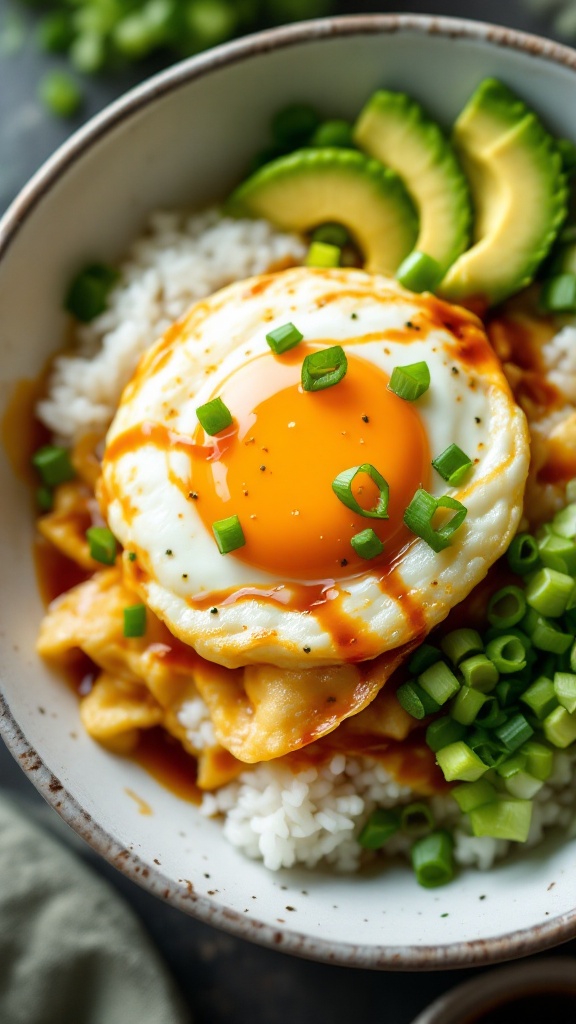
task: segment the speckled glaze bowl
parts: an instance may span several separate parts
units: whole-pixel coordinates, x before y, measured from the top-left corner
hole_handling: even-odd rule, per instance
[[[45,165],[21,194],[0,224],[0,412],[7,407],[18,381],[36,377],[50,354],[60,346],[64,327],[60,296],[73,272],[89,258],[118,259],[153,208],[187,204],[201,206],[228,193],[265,139],[270,115],[287,102],[306,99],[330,114],[353,118],[369,94],[379,85],[403,89],[425,102],[440,120],[449,123],[482,77],[498,75],[540,111],[554,132],[576,139],[576,53],[552,43],[491,26],[440,18],[389,15],[309,22],[234,42],[170,69],[129,94],[83,128]],[[133,763],[110,755],[82,733],[75,696],[33,653],[41,607],[31,554],[30,496],[0,450],[0,694],[3,736],[31,780],[62,816],[105,857],[140,884],[186,912],[255,941],[312,958],[362,967],[397,969],[428,969],[495,962],[548,947],[576,935],[576,844],[557,838],[487,874],[466,872],[450,887],[430,891],[419,888],[407,867],[397,866],[352,877],[297,870],[272,875],[225,843],[218,823],[201,817],[194,806],[179,800]]]

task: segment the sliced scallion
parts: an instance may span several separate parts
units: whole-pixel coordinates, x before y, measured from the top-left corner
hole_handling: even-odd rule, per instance
[[[425,253],[415,250],[404,259],[396,273],[396,278],[402,286],[414,292],[420,293],[426,291],[433,291],[439,283],[443,275],[443,269],[434,258]]]
[[[522,619],[526,610],[526,599],[522,590],[518,587],[511,585],[501,589],[492,595],[488,605],[487,616],[490,623],[495,627],[505,629],[518,624]]]
[[[527,584],[525,594],[528,605],[544,616],[554,618],[561,616],[566,609],[575,589],[574,579],[568,575],[549,568],[542,568],[533,575]]]
[[[486,654],[500,673],[509,674],[521,671],[526,665],[526,650],[520,639],[513,634],[503,634],[490,640],[486,647]]]
[[[419,487],[404,514],[404,522],[413,533],[423,539],[435,552],[439,552],[450,545],[454,534],[462,525],[467,514],[467,509],[463,504],[447,495],[436,498],[423,489]],[[432,525],[433,518],[439,509],[453,510],[454,514],[450,520],[436,530]]]
[[[571,715],[576,709],[576,674],[565,672],[556,672],[554,676],[553,684],[558,703],[564,707]]]
[[[483,693],[488,693],[492,691],[498,682],[499,678],[499,673],[493,662],[484,654],[478,654],[466,659],[460,663],[459,669],[462,674],[465,684]]]
[[[118,279],[119,275],[115,269],[103,263],[94,263],[87,266],[73,279],[65,299],[65,309],[82,322],[90,322],[106,309],[108,295],[111,289]]]
[[[553,681],[543,676],[539,676],[520,696],[520,700],[527,705],[539,720],[543,720],[558,704],[558,700]]]
[[[468,783],[463,783],[455,787],[451,791],[451,796],[455,799],[463,813],[467,813],[496,799],[497,792],[494,786],[485,778],[480,778],[476,782]]]
[[[89,546],[90,555],[94,560],[107,565],[114,565],[116,558],[118,545],[116,539],[108,527],[90,527],[86,532],[86,536]]]
[[[321,242],[335,246],[340,249],[344,247],[350,241],[348,230],[342,225],[338,223],[328,222],[317,227],[313,232],[311,237],[313,242]]]
[[[524,575],[535,570],[540,564],[538,544],[535,538],[531,534],[523,533],[516,536],[512,541],[508,549],[507,556],[508,562],[512,571],[520,575]]]
[[[433,664],[441,659],[441,653],[439,649],[428,643],[423,643],[416,649],[410,658],[408,664],[409,671],[416,675],[418,675]]]
[[[521,842],[526,841],[529,832],[532,814],[532,801],[522,800],[511,797],[501,798],[472,810],[469,815],[473,834],[477,836],[488,836],[493,838]]]
[[[70,453],[66,448],[54,445],[45,445],[36,451],[32,457],[32,463],[38,472],[44,484],[49,488],[55,487],[74,478],[75,472],[70,457]]]
[[[316,268],[333,268],[339,266],[341,257],[341,251],[339,247],[325,242],[317,241],[313,241],[310,245],[304,262],[306,266]]]
[[[426,732],[426,742],[429,748],[435,753],[444,747],[463,739],[466,734],[466,728],[449,716],[445,716],[430,723]]]
[[[509,751],[513,752],[517,750],[529,739],[533,736],[534,731],[525,717],[522,713],[516,713],[502,725],[494,730],[494,733]]]
[[[447,781],[465,781],[474,782],[487,772],[488,767],[468,744],[462,740],[447,745],[436,752],[436,759]]]
[[[434,888],[446,884],[451,881],[454,876],[453,849],[453,840],[449,833],[443,830],[437,830],[415,841],[411,849],[411,861],[418,883],[425,888]]]
[[[303,390],[313,392],[320,391],[338,384],[345,376],[347,369],[347,359],[343,347],[336,345],[307,355],[302,366],[301,381]]]
[[[452,671],[442,660],[423,671],[418,678],[418,683],[429,695],[440,706],[444,704],[458,692],[460,688],[460,683]]]
[[[553,312],[571,312],[576,310],[576,274],[565,272],[549,278],[543,282],[540,297],[540,304],[543,310]]]
[[[398,811],[382,808],[378,808],[371,814],[359,835],[358,841],[361,846],[366,849],[377,849],[384,845],[387,840],[399,830],[400,826],[400,815]]]
[[[554,746],[564,749],[572,744],[576,739],[576,714],[569,713],[565,707],[558,706],[546,716],[543,722],[543,728],[545,736]]]
[[[486,696],[478,690],[464,685],[457,694],[451,707],[451,714],[454,719],[464,725],[471,725],[475,720],[479,712],[487,700]]]
[[[389,487],[387,482],[374,466],[368,463],[350,468],[341,472],[332,483],[332,489],[342,503],[356,513],[364,517],[378,519],[388,519],[388,513]],[[359,503],[352,492],[352,486],[358,474],[367,474],[377,487],[379,492],[378,500],[375,506],[370,509],[363,508]]]
[[[401,808],[401,830],[413,838],[417,838],[430,832],[434,825],[434,818],[429,804],[422,802],[413,802]]]
[[[453,486],[460,484],[473,466],[472,460],[454,443],[447,448],[436,458],[432,460],[432,465],[443,479]]]
[[[271,331],[266,334],[266,340],[270,348],[276,355],[280,355],[294,348],[303,338],[303,334],[290,322],[289,322]]]
[[[355,552],[361,557],[365,559],[369,559],[377,557],[384,551],[384,544],[376,534],[372,528],[368,528],[354,535],[351,539],[350,543]]]
[[[483,644],[480,635],[476,630],[469,628],[460,628],[449,632],[441,639],[441,647],[443,652],[455,666],[459,666],[462,661],[480,653],[483,651]]]
[[[233,515],[224,519],[217,521],[212,524],[212,528],[218,547],[220,553],[225,554],[229,553],[245,545],[246,541],[240,521],[237,515]]]
[[[394,367],[387,388],[402,399],[408,401],[415,401],[427,391],[430,385],[430,373],[428,365],[425,361]]]
[[[208,402],[196,408],[196,415],[202,427],[209,436],[214,436],[221,432],[232,424],[232,414],[228,408],[220,397],[216,397]]]
[[[549,778],[552,772],[554,759],[553,751],[546,745],[535,740],[528,740],[523,746],[520,751],[526,758],[527,763],[526,766],[528,772],[536,778],[545,781]]]
[[[421,720],[430,714],[432,714],[439,710],[440,705],[420,686],[414,682],[408,682],[401,685],[396,692],[396,698],[405,711],[417,720]]]
[[[123,632],[124,637],[135,638],[144,636],[146,632],[146,606],[140,603],[125,608],[123,612],[124,627]]]

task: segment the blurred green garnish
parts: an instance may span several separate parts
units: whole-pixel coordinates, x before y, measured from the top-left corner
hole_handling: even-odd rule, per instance
[[[86,74],[113,72],[125,66],[154,56],[164,64],[193,54],[247,32],[272,25],[325,15],[333,8],[333,0],[19,0],[39,11],[37,39],[40,46],[48,52],[66,55],[74,70]],[[40,94],[49,110],[61,116],[69,116],[78,110],[82,96],[73,103],[73,78],[66,81],[51,72],[41,84]]]

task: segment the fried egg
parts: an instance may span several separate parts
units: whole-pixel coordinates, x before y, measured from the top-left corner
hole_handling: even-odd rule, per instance
[[[317,269],[298,267],[230,285],[194,307],[146,353],[124,394],[106,440],[99,496],[109,526],[123,545],[124,577],[174,634],[208,660],[233,668],[258,662],[295,669],[359,661],[418,642],[479,582],[508,545],[519,523],[529,458],[527,427],[477,317],[428,295],[413,295],[393,280],[354,269]],[[404,512],[420,487],[437,498],[448,495],[466,506],[466,518],[444,550],[437,552],[405,526]],[[320,391],[305,391],[300,382],[304,357],[336,344],[347,356],[347,372],[337,384]],[[342,502],[331,485],[344,470],[372,465],[389,485],[388,519],[369,517],[379,497],[369,476],[361,471],[355,481],[356,511]],[[388,387],[394,369],[423,361],[429,366],[430,388],[415,401],[403,400]],[[459,486],[449,486],[430,463],[454,443],[472,460],[472,468]],[[197,408],[219,397],[231,412],[232,424],[210,437],[199,423]],[[245,543],[226,555],[219,552],[212,525],[237,515]],[[300,343],[280,356],[273,353],[265,335],[290,322],[303,334]],[[369,527],[384,545],[378,557],[364,558],[351,544],[352,538]]]

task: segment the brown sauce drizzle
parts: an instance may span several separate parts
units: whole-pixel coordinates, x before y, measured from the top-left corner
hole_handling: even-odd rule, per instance
[[[196,759],[185,751],[179,742],[161,727],[141,731],[135,751],[130,755],[132,759],[151,775],[165,788],[180,798],[196,804],[201,803],[202,793],[196,783]]]

